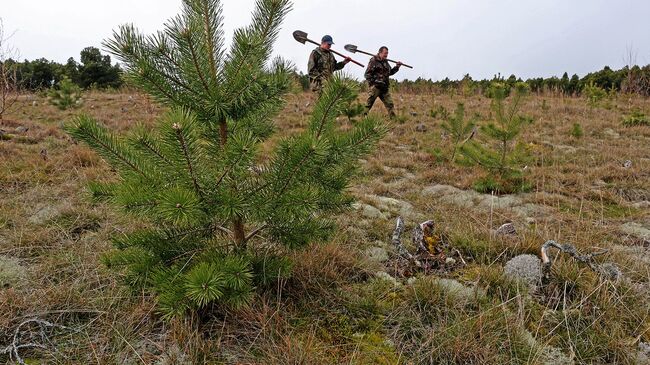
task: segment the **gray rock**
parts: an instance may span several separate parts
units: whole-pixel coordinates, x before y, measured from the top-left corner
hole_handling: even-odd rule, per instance
[[[367,204],[359,203],[355,203],[351,206],[357,210],[365,217],[371,219],[387,219],[386,217],[380,210],[373,206]]]
[[[603,132],[605,135],[614,138],[619,138],[620,136],[620,134],[612,129],[610,128],[606,128]]]
[[[650,266],[650,250],[646,247],[634,245],[614,245],[613,250],[618,253],[622,254],[628,257],[628,259],[639,262],[646,265]]]
[[[381,247],[371,247],[365,250],[365,255],[369,260],[381,263],[388,261],[389,257],[387,250]]]
[[[550,209],[546,206],[529,203],[528,203],[512,207],[512,211],[518,215],[524,217],[532,217],[530,216],[544,217],[550,213]]]
[[[608,186],[608,183],[601,179],[594,181],[594,186],[599,187],[604,187]]]
[[[478,197],[472,194],[462,193],[464,194],[457,194],[444,196],[440,198],[442,202],[458,206],[464,208],[471,208],[477,206],[476,199]]]
[[[164,352],[155,363],[155,365],[191,365],[192,363],[190,356],[181,349],[178,344],[174,344],[170,346],[165,346]]]
[[[27,277],[27,272],[26,268],[22,266],[19,260],[8,256],[0,256],[0,289],[10,287],[20,287]]]
[[[500,196],[494,196],[483,193],[482,200],[479,205],[484,208],[504,209],[509,208],[522,204],[521,199],[517,197],[512,195]]]
[[[565,355],[561,350],[553,346],[540,344],[528,330],[521,328],[518,333],[521,337],[529,346],[534,348],[536,352],[534,362],[545,365],[571,365],[575,364],[574,360]]]
[[[398,280],[386,272],[382,271],[380,271],[375,274],[375,277],[381,280],[384,280],[390,283],[395,287],[398,287],[402,285]]]
[[[446,258],[445,263],[445,264],[450,266],[455,265],[457,261],[453,258],[450,257]]]
[[[578,150],[578,149],[572,146],[564,145],[554,145],[553,147],[559,151],[563,153],[570,154],[575,154]]]
[[[18,133],[24,133],[28,131],[30,129],[27,127],[23,126],[19,126],[15,128],[15,132]]]
[[[617,281],[622,277],[622,273],[619,268],[615,264],[611,263],[604,263],[600,265],[599,270],[600,274],[605,278],[616,282]]]
[[[650,201],[640,201],[642,202],[637,202],[632,204],[632,207],[636,209],[650,209]]]
[[[495,231],[496,235],[514,236],[518,235],[515,227],[513,223],[506,223],[502,225]]]
[[[56,206],[48,205],[40,209],[28,219],[29,223],[38,225],[42,225],[58,216],[61,212],[61,208]]]
[[[650,364],[650,344],[645,342],[640,342],[638,345],[638,350],[635,363],[639,365],[646,365]]]
[[[435,280],[434,284],[438,286],[442,290],[446,292],[449,296],[454,298],[454,304],[457,305],[464,306],[475,301],[479,298],[485,296],[485,292],[479,288],[474,288],[466,286],[456,280],[452,279],[443,278]]]
[[[446,185],[432,185],[434,186],[430,186],[423,189],[423,193],[430,195],[436,196],[451,195],[461,193],[464,191],[462,190],[452,186]]]
[[[544,206],[530,203],[524,203],[521,197],[513,195],[499,196],[495,196],[487,194],[481,194],[472,190],[462,190],[452,186],[446,185],[434,185],[425,188],[421,191],[425,194],[433,197],[444,203],[455,205],[464,208],[472,208],[484,211],[489,211],[492,209],[509,209],[519,216],[523,217],[536,216],[543,216],[547,215],[550,209]]]
[[[527,284],[533,292],[541,282],[542,276],[542,264],[540,259],[536,256],[527,254],[528,255],[520,255],[513,258],[507,262],[504,268],[505,274],[513,279],[521,281]]]
[[[471,190],[462,190],[452,186],[446,185],[434,185],[423,189],[424,194],[439,198],[443,202],[465,208],[470,208],[476,206],[477,202],[481,200],[481,194]]]
[[[650,239],[650,230],[647,226],[637,223],[633,222],[629,222],[624,224],[619,229],[624,233],[628,235],[636,237],[640,239]]]
[[[371,199],[382,212],[388,212],[408,217],[413,214],[413,207],[410,203],[400,200],[388,197],[379,196],[375,195],[367,195],[368,198]]]
[[[415,129],[418,132],[427,132],[428,129],[427,126],[421,123],[417,125]]]

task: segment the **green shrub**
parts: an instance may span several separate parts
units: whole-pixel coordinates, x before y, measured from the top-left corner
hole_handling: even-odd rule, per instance
[[[634,110],[631,114],[624,117],[622,123],[625,127],[644,126],[650,126],[650,122],[647,116],[639,110]]]

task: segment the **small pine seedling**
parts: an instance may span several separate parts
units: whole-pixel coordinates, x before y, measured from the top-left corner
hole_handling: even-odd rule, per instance
[[[581,138],[584,134],[583,130],[580,124],[578,123],[574,123],[571,130],[571,136],[577,139]]]
[[[622,122],[623,126],[627,127],[642,126],[650,126],[650,122],[647,116],[639,110],[634,110],[631,114],[624,117]]]
[[[47,94],[49,102],[61,110],[66,110],[69,108],[78,108],[83,102],[81,89],[67,77],[64,77],[57,85],[52,87]]]
[[[505,100],[509,90],[503,83],[494,83],[491,87],[490,93],[493,97],[492,108],[495,120],[480,128],[483,138],[483,143],[473,140],[461,146],[459,150],[469,163],[478,165],[484,168],[488,173],[489,184],[478,184],[486,185],[489,191],[500,193],[506,193],[526,190],[528,185],[523,178],[523,172],[519,167],[526,158],[527,153],[521,144],[517,144],[516,141],[525,125],[532,123],[532,119],[518,114],[522,104],[528,92],[528,85],[520,82],[515,85],[509,106],[505,106]]]
[[[457,152],[460,146],[464,144],[473,138],[476,131],[475,129],[475,120],[465,120],[465,108],[462,103],[458,103],[455,111],[452,117],[448,118],[448,120],[441,125],[442,129],[451,136],[452,149],[451,161],[454,162],[456,157]]]

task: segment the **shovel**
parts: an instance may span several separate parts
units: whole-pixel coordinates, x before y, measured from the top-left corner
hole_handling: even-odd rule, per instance
[[[307,42],[320,46],[320,43],[318,43],[312,40],[308,39],[308,34],[304,32],[297,30],[293,32],[293,36],[295,40],[303,44]],[[331,52],[341,57],[346,58],[348,57],[338,52],[331,49],[330,50]],[[366,67],[364,65],[354,60],[350,61],[362,67]]]
[[[359,48],[355,45],[347,44],[344,48],[348,51],[352,53],[356,53],[358,52],[366,55],[373,56],[375,55],[358,49]],[[402,64],[402,66],[413,69],[413,67],[409,65],[405,64]],[[398,62],[390,59],[386,60],[393,63],[397,63]]]

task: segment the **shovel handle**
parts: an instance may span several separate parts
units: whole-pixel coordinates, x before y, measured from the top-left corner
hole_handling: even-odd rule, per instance
[[[348,57],[334,50],[330,49],[329,51],[341,57],[346,58]],[[355,61],[356,60],[351,59],[351,62],[354,63],[363,68],[365,66],[359,62]],[[319,46],[320,46],[320,44],[312,40],[308,39],[306,39],[306,41],[316,45]]]
[[[372,54],[367,52],[356,49],[358,50],[356,52],[371,56],[376,56]],[[409,65],[402,63],[402,66],[413,69],[413,67]],[[390,59],[385,59],[388,61],[393,63],[397,63],[398,62]]]
[[[348,58],[348,56],[346,56],[336,51],[330,49],[331,52],[339,56],[344,58]],[[352,59],[350,59],[350,62],[354,63],[358,65],[363,68],[365,66],[359,62],[356,61]]]

